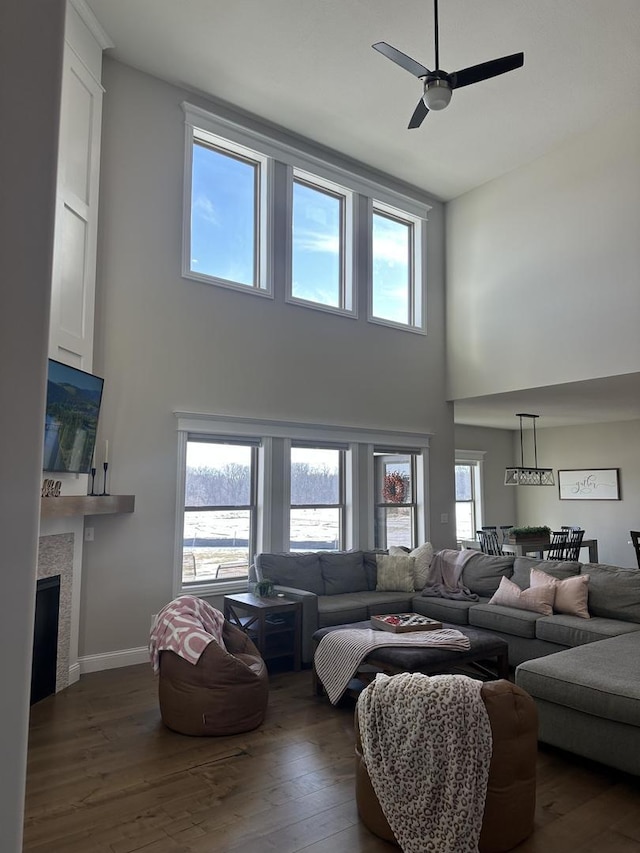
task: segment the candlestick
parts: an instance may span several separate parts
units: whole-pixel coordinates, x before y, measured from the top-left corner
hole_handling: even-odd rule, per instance
[[[95,488],[95,483],[96,469],[95,467],[91,467],[91,488],[90,495],[94,496],[96,495]],[[92,465],[94,464],[93,462]]]
[[[104,464],[108,463],[108,457],[109,443],[107,439],[105,442],[105,449]]]
[[[104,482],[103,491],[100,496],[106,496],[110,494],[107,490],[107,479],[108,463],[106,460],[103,464],[104,476]]]

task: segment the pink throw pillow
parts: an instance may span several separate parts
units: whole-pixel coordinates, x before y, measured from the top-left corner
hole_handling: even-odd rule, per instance
[[[552,615],[555,592],[555,587],[553,583],[548,583],[522,590],[514,583],[507,578],[502,576],[499,587],[490,600],[488,604],[501,605],[535,612],[545,615]]]
[[[562,580],[552,578],[544,572],[532,569],[530,575],[530,588],[536,588],[551,581],[555,589],[555,598],[553,606],[553,610],[558,613],[577,616],[583,618],[591,618],[587,607],[589,574],[578,575]]]

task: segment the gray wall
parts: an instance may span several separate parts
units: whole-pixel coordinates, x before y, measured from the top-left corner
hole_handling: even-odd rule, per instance
[[[637,332],[640,303],[638,272],[640,266],[640,111],[636,107],[628,116],[605,116],[600,126],[571,139],[539,160],[478,188],[447,205],[447,269],[448,377],[449,399],[453,399],[640,371],[640,337]]]
[[[0,536],[2,543],[2,588],[4,605],[0,628],[3,687],[0,694],[0,847],[3,853],[19,853],[22,849],[23,814],[38,536],[49,310],[51,283],[58,123],[63,47],[64,1],[43,4],[37,0],[14,0],[0,6],[0,114],[2,118],[0,157],[0,286],[0,463],[4,487],[0,491]]]
[[[513,464],[513,431],[487,428],[456,424],[455,429],[455,450],[466,450],[485,451],[483,462],[483,524],[490,525],[516,524],[517,515],[517,489],[504,486],[504,477],[505,467]]]
[[[637,569],[635,554],[628,542],[630,529],[640,530],[640,420],[622,422],[585,425],[576,427],[546,428],[538,431],[539,460],[547,467],[553,467],[556,477],[556,486],[535,488],[519,487],[513,490],[518,492],[518,523],[530,525],[546,524],[555,529],[564,524],[578,524],[586,529],[585,537],[598,539],[600,562]],[[557,469],[580,469],[591,468],[620,468],[621,501],[608,501],[560,500],[557,479]],[[587,560],[586,552],[582,552],[582,560]]]
[[[184,132],[182,99],[207,108],[206,101],[113,61],[105,61],[103,79],[105,89],[98,259],[95,371],[106,378],[99,440],[110,439],[111,493],[135,493],[137,510],[131,516],[92,518],[96,541],[85,544],[80,635],[80,656],[140,646],[147,642],[150,616],[172,596],[176,462],[175,410],[427,432],[433,432],[430,478],[431,539],[441,548],[455,542],[453,518],[453,411],[444,394],[444,230],[442,205],[429,198],[428,255],[428,333],[427,337],[366,323],[364,309],[357,321],[284,303],[283,283],[276,280],[276,298],[270,300],[186,280],[180,276]],[[439,523],[442,512],[450,515],[449,525]]]

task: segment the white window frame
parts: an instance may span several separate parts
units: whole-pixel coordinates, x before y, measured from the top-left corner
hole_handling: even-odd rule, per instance
[[[481,528],[483,524],[484,498],[484,473],[483,468],[486,451],[455,450],[455,465],[472,465],[475,526],[476,530]],[[456,532],[456,542],[462,541],[457,538],[457,529]],[[472,538],[475,538],[475,529],[472,533]],[[456,505],[458,501],[453,501]]]
[[[354,193],[347,188],[320,176],[298,168],[288,168],[287,173],[287,191],[286,210],[288,237],[287,265],[285,275],[286,287],[285,302],[345,316],[357,318],[355,291],[356,272],[354,247],[356,230],[356,219],[354,199]],[[297,181],[320,191],[341,198],[343,203],[343,220],[340,238],[341,242],[341,257],[340,306],[327,305],[317,301],[303,299],[293,294],[293,236],[293,186]]]
[[[331,444],[319,442],[294,441],[289,442],[289,483],[291,479],[292,449],[303,448],[322,450],[336,450],[341,454],[339,458],[339,488],[338,502],[333,504],[293,504],[291,500],[291,490],[289,494],[289,522],[291,518],[291,512],[296,509],[311,509],[336,508],[339,512],[339,543],[338,550],[346,550],[345,526],[347,513],[346,508],[346,480],[348,468],[347,463],[347,454],[350,448],[345,444]],[[290,523],[289,524],[288,546],[291,550]]]
[[[195,125],[187,119],[186,126],[185,161],[184,178],[182,276],[188,279],[267,297],[273,297],[273,279],[270,259],[271,253],[269,248],[272,228],[273,160],[259,152]],[[197,143],[215,149],[218,153],[253,163],[257,166],[257,179],[254,230],[255,240],[254,259],[255,271],[253,284],[249,285],[195,271],[191,267],[192,175],[193,167],[193,149]]]
[[[431,434],[427,433],[409,433],[360,428],[349,426],[280,421],[214,414],[175,412],[177,423],[177,472],[173,594],[218,595],[246,590],[247,582],[243,580],[212,580],[199,585],[182,586],[184,515],[187,440],[190,435],[240,441],[245,438],[258,443],[258,477],[256,503],[256,553],[285,551],[289,545],[290,493],[290,445],[296,441],[310,446],[339,447],[345,450],[344,506],[344,549],[371,550],[374,546],[374,449],[391,447],[398,452],[415,452],[421,454],[416,464],[417,541],[429,541],[428,484],[429,480],[428,457]]]
[[[331,152],[320,153],[320,149],[306,150],[284,132],[279,135],[249,128],[238,122],[183,101],[186,131],[183,218],[183,277],[229,288],[239,292],[274,298],[274,287],[283,288],[275,296],[293,305],[355,319],[368,301],[368,321],[407,332],[426,334],[426,235],[427,215],[431,207],[417,190],[414,196],[372,179],[367,172],[360,173],[349,168],[337,155],[331,160]],[[257,287],[250,287],[190,271],[190,252],[192,153],[194,135],[218,148],[263,163],[260,196],[260,273]],[[345,223],[345,306],[341,309],[291,297],[291,255],[292,185],[294,174],[306,176],[309,182],[347,195]],[[377,210],[414,223],[414,284],[412,296],[415,322],[409,325],[372,317],[371,278],[372,213],[374,206]]]
[[[251,447],[251,470],[250,501],[249,505],[237,505],[237,508],[249,511],[250,515],[248,550],[248,567],[255,557],[257,536],[258,517],[257,485],[259,474],[259,459],[260,445],[257,440],[245,438],[246,446]],[[232,444],[245,446],[244,442],[233,437],[216,435],[203,435],[199,433],[187,433],[185,447],[191,442],[197,442],[207,444]],[[187,509],[185,498],[183,496],[182,507],[183,526],[181,541],[184,554],[184,517],[188,511],[208,512],[215,513],[235,508],[231,506],[194,507]],[[192,581],[184,581],[184,566],[181,575],[181,586],[184,593],[222,583],[214,579],[200,582]],[[184,479],[186,488],[186,451],[185,454],[185,474]],[[238,581],[234,579],[230,582]]]
[[[416,207],[402,207],[392,206],[377,199],[368,199],[369,272],[368,281],[368,321],[372,323],[405,330],[420,334],[426,335],[426,210],[421,211]],[[410,320],[406,324],[373,315],[374,282],[373,277],[373,217],[375,213],[398,221],[410,226],[410,257],[409,261],[410,273],[408,285],[408,295]]]

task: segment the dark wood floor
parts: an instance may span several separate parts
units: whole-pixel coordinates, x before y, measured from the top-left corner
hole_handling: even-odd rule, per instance
[[[31,853],[222,853],[233,850],[245,853],[370,853],[397,849],[373,836],[359,824],[354,800],[353,707],[348,701],[336,708],[312,693],[310,672],[272,674],[269,711],[265,724],[253,732],[229,738],[190,738],[170,732],[161,724],[157,702],[157,683],[148,665],[89,674],[63,693],[47,698],[32,708],[30,733],[24,851]],[[517,850],[524,853],[640,853],[640,780],[541,746],[539,762],[536,832]]]

